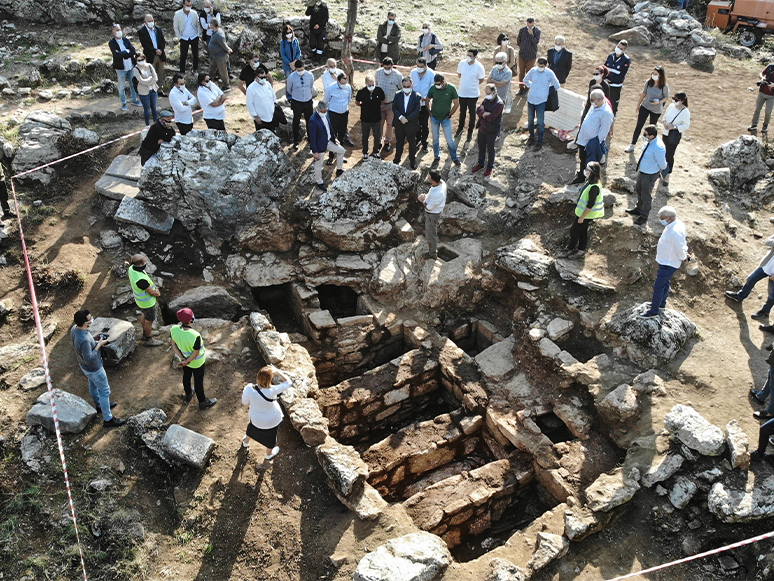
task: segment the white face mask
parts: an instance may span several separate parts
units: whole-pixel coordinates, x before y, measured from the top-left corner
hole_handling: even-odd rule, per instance
[[[347,87],[347,83],[345,82],[340,82],[338,83],[339,87],[343,89]]]
[[[177,85],[177,88],[182,92],[186,91],[185,90],[185,85]]]
[[[260,65],[260,61],[251,61],[251,63],[250,63],[252,68],[255,69]]]
[[[660,219],[659,222],[661,225],[666,226],[670,223],[665,219]]]
[[[375,85],[367,85],[367,89],[369,92],[373,92],[375,89]]]
[[[507,40],[503,40],[501,44],[503,45],[501,46],[508,46],[509,44],[509,40],[505,39]]]
[[[466,59],[468,63],[472,64],[475,60],[475,58],[471,56],[467,56]]]
[[[652,80],[656,82],[658,82],[660,78],[661,77],[657,74],[652,74]]]
[[[257,77],[256,78],[257,82],[262,85],[265,84],[265,78]]]
[[[537,70],[542,73],[545,71],[545,67],[537,67]]]
[[[292,39],[293,35],[292,33],[289,33],[285,35],[288,40]]]
[[[391,74],[392,70],[392,68],[384,68],[385,75],[386,74]]]
[[[207,81],[205,84],[205,86],[209,89],[213,88],[212,87],[212,83],[211,81]]]
[[[155,25],[155,22],[151,21],[152,22],[147,22],[146,25],[149,29],[154,29]]]
[[[555,45],[555,51],[559,52],[560,51],[564,48],[563,47],[562,45]]]
[[[486,96],[485,94],[485,99],[490,100],[492,100],[493,99],[495,95],[493,94],[487,94]]]
[[[621,56],[624,52],[621,48],[617,47],[616,47],[614,52],[617,56]]]
[[[505,64],[503,63],[498,63],[494,66],[499,70],[503,70],[505,68]]]
[[[212,9],[209,7],[205,7],[204,9],[205,13],[209,14],[210,12],[211,14]]]
[[[426,67],[422,66],[418,66],[417,69],[417,70],[419,73],[423,73],[427,70]]]
[[[440,90],[444,87],[443,86],[442,84],[434,84],[435,88]]]
[[[429,33],[429,29],[427,28],[423,28],[422,31],[424,35],[427,35]]]
[[[644,135],[641,138],[642,142],[644,143],[648,143],[649,141],[648,137]]]
[[[185,6],[183,9],[185,13],[190,13],[191,9],[190,7]]]
[[[122,37],[122,31],[118,31],[114,33],[116,39],[121,39]]]
[[[594,74],[592,78],[596,81],[598,82],[602,80],[602,75],[600,74]]]
[[[590,171],[587,169],[584,170],[584,175],[586,178],[590,177]]]
[[[404,87],[403,90],[404,94],[408,95],[409,94],[411,93],[412,89],[413,88],[407,87],[409,88]]]

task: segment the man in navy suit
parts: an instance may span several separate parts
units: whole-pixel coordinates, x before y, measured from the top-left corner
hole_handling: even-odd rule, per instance
[[[343,172],[345,148],[339,144],[331,127],[331,123],[328,113],[328,102],[320,101],[317,106],[317,111],[310,117],[308,130],[309,134],[309,140],[314,159],[314,176],[317,187],[324,192],[328,191],[323,181],[322,172],[326,151],[336,153],[336,177],[340,176]],[[320,200],[325,203],[325,195]],[[418,109],[416,115],[418,116]]]
[[[417,149],[416,138],[419,128],[419,116],[421,109],[421,97],[413,88],[413,83],[410,77],[404,77],[402,81],[402,91],[396,94],[392,104],[393,115],[394,115],[392,124],[395,129],[396,141],[394,163],[400,164],[404,143],[408,138],[409,152],[409,161],[412,170],[417,168],[415,156]]]
[[[557,78],[561,86],[564,86],[572,67],[572,52],[566,49],[565,44],[565,37],[556,35],[554,47],[548,50],[547,56],[549,69],[553,71]]]
[[[153,65],[158,77],[159,95],[165,95],[162,90],[165,83],[165,79],[164,70],[166,58],[165,48],[166,44],[162,30],[155,25],[154,18],[151,14],[145,14],[144,26],[138,29],[138,36],[147,62]]]

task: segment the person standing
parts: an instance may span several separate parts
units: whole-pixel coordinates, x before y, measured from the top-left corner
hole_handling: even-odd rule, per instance
[[[254,121],[255,130],[267,129],[272,132],[276,130],[278,123],[275,119],[275,110],[277,102],[276,96],[271,82],[267,77],[268,71],[262,64],[256,71],[256,80],[247,88],[246,101],[248,112]]]
[[[89,310],[81,309],[74,314],[74,324],[70,331],[71,340],[76,354],[76,359],[82,371],[88,380],[89,390],[97,412],[103,414],[103,427],[117,427],[123,425],[127,420],[113,416],[111,410],[118,404],[110,401],[111,391],[106,373],[104,368],[100,351],[103,346],[108,343],[107,336],[99,335],[99,341],[95,341],[89,330],[93,320]]]
[[[447,83],[443,75],[437,73],[434,77],[434,84],[428,92],[426,102],[431,123],[433,138],[434,166],[440,162],[440,132],[442,128],[448,146],[450,155],[455,166],[459,167],[461,163],[458,158],[456,144],[453,137],[451,120],[454,114],[459,107],[459,98],[455,87]]]
[[[138,31],[138,36],[145,56],[148,63],[152,64],[157,76],[160,87],[158,94],[164,96],[163,87],[165,80],[165,62],[167,58],[165,51],[166,44],[162,29],[155,26],[154,17],[150,14],[145,14],[144,25]]]
[[[663,67],[656,65],[653,70],[651,77],[645,84],[642,92],[639,97],[638,103],[636,107],[636,111],[638,115],[635,129],[632,137],[631,144],[624,150],[627,154],[633,152],[639,135],[649,116],[649,124],[655,126],[663,110],[663,104],[669,101],[669,87],[666,81],[666,76]]]
[[[383,146],[388,153],[392,149],[393,133],[392,125],[393,119],[393,112],[392,105],[396,94],[402,90],[402,77],[394,68],[393,59],[386,56],[382,62],[382,67],[376,71],[375,76],[376,86],[383,89],[385,96],[385,100],[382,106],[381,114],[382,124],[382,134],[384,138]]]
[[[146,127],[150,127],[150,121],[152,116],[154,122],[158,121],[157,100],[158,102],[158,80],[155,69],[147,62],[144,53],[137,56],[135,68],[132,73],[138,82],[136,89],[144,110],[144,118]]]
[[[193,129],[193,108],[197,103],[196,99],[185,86],[185,79],[183,75],[175,73],[173,77],[173,87],[169,95],[169,100],[174,112],[175,122],[181,135],[185,135]]]
[[[659,316],[659,310],[665,308],[670,289],[670,282],[673,275],[680,267],[683,261],[691,258],[686,242],[686,229],[684,223],[676,217],[676,210],[670,206],[664,206],[659,211],[659,221],[665,228],[658,241],[656,262],[660,265],[654,285],[653,296],[648,311],[640,315],[640,318],[654,318]]]
[[[500,33],[496,40],[496,47],[494,51],[494,56],[496,62],[497,56],[501,52],[506,54],[506,58],[505,62],[507,67],[511,70],[512,76],[518,76],[517,55],[516,51],[513,46],[510,45],[509,36],[505,33]]]
[[[591,93],[596,87],[602,90],[605,96],[610,101],[611,111],[612,109],[612,101],[610,97],[611,91],[610,85],[607,79],[609,72],[606,66],[600,65],[594,69],[591,80],[589,82],[589,86],[587,98],[581,118],[584,119],[591,106]],[[616,113],[613,111],[614,117]]]
[[[455,135],[461,134],[465,126],[466,118],[469,113],[469,123],[467,137],[468,141],[471,141],[476,119],[475,115],[476,107],[480,93],[480,85],[486,77],[486,72],[481,62],[477,60],[478,51],[475,49],[470,49],[467,53],[466,59],[460,62],[457,69],[457,73],[459,78],[459,88],[458,92],[460,105],[459,125]]]
[[[605,64],[609,72],[607,79],[610,85],[610,98],[614,115],[618,115],[617,114],[622,88],[631,63],[630,57],[625,54],[628,47],[628,43],[625,39],[620,41],[612,53],[608,55]]]
[[[354,143],[347,137],[347,133],[349,110],[349,104],[352,98],[352,88],[345,73],[341,73],[338,78],[336,84],[329,85],[325,90],[324,95],[324,99],[328,104],[330,121],[332,130],[339,143],[349,146],[354,146]],[[331,151],[329,158],[329,165],[332,165],[334,155]]]
[[[589,100],[593,105],[582,121],[576,140],[579,153],[579,170],[572,184],[583,183],[588,177],[584,172],[588,162],[600,162],[607,152],[606,140],[614,121],[614,116],[602,89],[596,89],[591,92]]]
[[[409,162],[412,170],[417,169],[416,157],[417,145],[416,135],[419,129],[419,117],[421,106],[421,97],[412,87],[413,83],[410,77],[404,77],[402,81],[402,92],[395,95],[393,102],[393,124],[395,128],[396,142],[394,164],[400,164],[405,141],[408,140],[409,156]]]
[[[338,68],[337,65],[336,60],[330,57],[326,62],[326,69],[321,76],[322,86],[323,84],[323,90],[327,88],[330,84],[336,84],[338,81],[338,76],[344,72],[344,71]]]
[[[322,0],[312,0],[306,10],[305,14],[310,17],[309,26],[310,26],[309,47],[314,55],[314,62],[318,64],[322,63],[325,46],[327,24],[329,20],[329,10],[326,3]]]
[[[239,76],[238,87],[241,92],[246,95],[248,86],[255,81],[256,74],[256,70],[261,63],[259,54],[255,52],[251,52],[249,55],[247,64],[242,69]]]
[[[750,393],[758,403],[764,404],[768,398],[769,402],[765,410],[756,411],[752,414],[756,419],[765,420],[771,420],[774,416],[774,349],[769,354],[766,360],[768,366],[767,379],[762,389],[758,392],[754,386],[750,389]],[[770,279],[770,288],[769,295],[772,295],[771,289],[772,283]],[[771,300],[772,304],[774,304],[774,300]]]
[[[487,82],[492,84],[496,87],[498,96],[504,103],[504,113],[511,113],[513,98],[511,86],[511,82],[513,74],[511,70],[507,65],[508,56],[506,52],[498,52],[495,56],[495,63],[489,74]]]
[[[438,232],[438,228],[442,212],[446,203],[447,187],[446,182],[442,180],[439,172],[431,170],[428,175],[428,180],[431,186],[427,194],[420,194],[417,199],[424,205],[425,213],[425,236],[428,242],[428,252],[422,255],[423,258],[433,260],[437,259]]]
[[[202,107],[203,113],[203,117],[208,129],[225,130],[225,121],[226,111],[225,106],[226,96],[210,79],[209,73],[199,73],[198,78],[197,99]]]
[[[542,57],[537,60],[537,66],[531,69],[524,77],[524,84],[529,88],[528,103],[528,125],[530,136],[527,142],[528,146],[535,144],[538,151],[542,148],[545,128],[544,120],[545,108],[551,86],[558,90],[560,85],[554,73],[547,68],[547,59]],[[535,119],[537,119],[537,140],[535,134]]]
[[[166,142],[170,142],[175,135],[175,131],[172,127],[173,114],[168,111],[162,111],[159,115],[159,120],[149,128],[146,137],[142,142],[139,152],[140,156],[141,166],[144,166],[147,161],[158,152],[162,143]]]
[[[747,298],[757,283],[762,280],[768,278],[768,298],[763,307],[750,317],[754,319],[764,319],[768,317],[770,309],[774,304],[774,247],[772,247],[762,260],[757,268],[748,276],[744,285],[739,291],[726,291],[724,296],[736,302],[742,302]],[[774,245],[774,240],[770,238],[766,243],[768,245]]]
[[[747,130],[751,132],[756,132],[762,108],[765,106],[765,111],[764,122],[762,128],[762,133],[767,133],[768,126],[772,115],[772,109],[774,109],[774,63],[768,65],[760,74],[759,89],[757,96],[755,111],[750,125]]]
[[[142,339],[146,347],[162,346],[161,342],[152,338],[152,325],[156,318],[156,312],[157,298],[161,296],[150,276],[146,273],[147,259],[143,254],[134,254],[131,259],[131,264],[128,269],[128,275],[135,302],[141,312],[140,323],[143,330]]]
[[[566,49],[565,44],[565,39],[562,35],[555,36],[555,44],[553,48],[549,49],[547,54],[548,66],[555,74],[561,86],[564,87],[572,67],[572,52]]]
[[[365,78],[365,86],[359,90],[355,97],[356,103],[361,109],[361,126],[362,136],[361,138],[363,157],[365,161],[369,156],[368,149],[369,137],[372,132],[373,134],[374,147],[372,157],[380,160],[381,126],[381,106],[385,99],[384,91],[379,87],[376,86],[374,77],[368,74]]]
[[[662,120],[663,127],[662,132],[666,150],[666,155],[667,169],[662,172],[662,184],[667,185],[669,182],[669,176],[673,170],[674,164],[674,155],[677,147],[681,140],[683,134],[690,126],[690,112],[688,108],[688,104],[687,95],[683,92],[677,92],[673,98],[673,103],[669,105]]]
[[[413,85],[413,89],[421,96],[421,106],[418,120],[419,124],[419,128],[417,134],[417,146],[425,150],[429,147],[427,142],[429,134],[429,114],[427,108],[426,99],[429,89],[434,85],[434,73],[430,73],[425,57],[419,57],[415,68],[411,71],[410,75]]]
[[[130,89],[132,105],[141,106],[134,85],[132,81],[133,75],[132,71],[136,62],[136,50],[128,39],[124,39],[120,25],[115,24],[112,29],[113,38],[108,42],[113,58],[112,68],[116,71],[118,83],[118,90],[122,111],[128,111],[126,101],[125,88],[127,81]]]
[[[663,143],[658,137],[658,132],[655,125],[649,125],[644,128],[643,137],[645,144],[637,165],[637,180],[635,186],[635,191],[639,197],[635,207],[624,211],[635,217],[634,224],[643,225],[647,223],[648,216],[652,203],[652,190],[661,172],[667,168],[666,155],[666,149]]]
[[[601,166],[596,160],[587,164],[583,170],[584,183],[579,191],[579,195],[575,209],[575,216],[571,225],[569,240],[566,251],[559,256],[574,259],[584,258],[588,242],[588,229],[592,220],[604,218],[604,209],[603,196],[601,190],[601,177],[602,171]]]
[[[443,50],[443,45],[436,35],[431,31],[430,22],[425,22],[422,26],[422,34],[418,37],[417,52],[418,58],[424,58],[427,66],[431,69],[436,70],[438,54]]]
[[[251,438],[265,447],[270,451],[265,456],[265,460],[271,460],[280,452],[280,448],[277,444],[277,432],[283,418],[283,413],[276,397],[293,385],[290,378],[283,372],[271,365],[259,369],[255,384],[248,384],[244,387],[242,397],[242,405],[249,405],[249,420],[245,435],[242,440],[242,448],[249,451],[249,441]],[[273,378],[275,374],[281,379],[281,383],[272,386]]]
[[[386,57],[391,58],[393,63],[398,64],[400,57],[400,45],[401,31],[395,20],[396,16],[396,12],[390,11],[387,16],[387,20],[378,27],[377,35],[378,61],[383,62]]]
[[[526,26],[520,29],[517,36],[517,45],[519,49],[518,58],[518,66],[519,82],[523,83],[525,77],[528,71],[533,70],[537,56],[537,50],[540,39],[541,33],[540,29],[536,27],[534,18],[531,17],[526,19]],[[520,85],[519,96],[529,90],[529,86]]]
[[[209,43],[210,61],[209,72],[211,78],[217,73],[220,77],[223,84],[223,92],[227,92],[231,91],[228,67],[229,56],[233,50],[227,45],[226,38],[218,19],[213,19],[210,23],[210,28],[212,32]]]
[[[295,69],[288,79],[286,85],[286,96],[290,104],[293,115],[292,129],[293,133],[293,150],[298,151],[300,140],[300,120],[303,115],[308,136],[309,121],[314,111],[313,106],[313,95],[312,91],[314,83],[314,77],[312,73],[305,70],[305,65],[302,60],[297,60],[295,64]]]
[[[184,308],[177,311],[176,315],[180,325],[173,325],[170,329],[171,346],[174,353],[180,360],[176,366],[183,369],[183,375],[184,403],[189,403],[195,391],[199,405],[199,409],[203,410],[214,406],[217,402],[216,398],[207,399],[204,390],[204,380],[206,356],[206,351],[201,334],[190,326],[196,320],[193,311],[189,308]],[[193,391],[190,384],[192,377],[194,385]]]
[[[774,433],[774,419],[771,419],[760,426],[759,435],[758,447],[749,454],[752,461],[757,462],[772,457],[764,455],[769,444],[774,444],[774,438],[771,437]]]
[[[501,129],[504,104],[497,94],[497,90],[494,84],[486,84],[485,89],[485,95],[484,99],[477,109],[477,115],[479,119],[478,146],[479,153],[478,162],[472,169],[473,174],[484,168],[486,163],[486,169],[483,176],[488,177],[492,173],[495,157],[495,144]],[[488,153],[488,163],[485,161]]]
[[[210,0],[205,0],[202,4],[202,12],[199,16],[199,22],[202,33],[202,43],[207,51],[209,52],[209,42],[213,34],[213,31],[210,26],[213,19],[217,19],[220,23],[220,12],[212,4]]]
[[[295,62],[301,59],[301,52],[299,42],[295,35],[293,27],[286,23],[282,28],[282,38],[280,44],[280,53],[282,60],[282,67],[285,74],[286,80],[294,70]]]
[[[192,4],[191,0],[184,0],[182,8],[175,12],[173,20],[173,27],[175,34],[180,41],[180,73],[185,75],[187,57],[190,48],[192,56],[193,75],[198,75],[199,55],[199,36],[201,32],[201,27],[197,12],[192,9]]]
[[[317,105],[317,110],[311,117],[308,125],[309,135],[309,140],[314,159],[313,163],[315,182],[318,188],[324,192],[328,191],[323,181],[322,174],[323,165],[326,151],[336,154],[337,167],[336,172],[337,177],[343,174],[343,168],[345,148],[339,144],[333,131],[328,113],[328,103],[320,100]],[[320,202],[325,203],[324,195]]]
[[[6,175],[2,163],[0,163],[0,208],[3,212],[2,219],[8,219],[16,217],[16,214],[11,211],[8,201],[8,192],[6,182]]]

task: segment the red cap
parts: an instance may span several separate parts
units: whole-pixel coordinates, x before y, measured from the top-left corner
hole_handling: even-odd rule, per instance
[[[189,308],[184,308],[177,311],[176,315],[178,320],[183,323],[190,323],[194,319],[194,315],[193,311]]]

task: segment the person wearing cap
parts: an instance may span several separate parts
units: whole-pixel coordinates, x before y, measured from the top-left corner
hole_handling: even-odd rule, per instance
[[[141,312],[140,323],[143,330],[142,341],[146,347],[162,346],[162,342],[152,338],[152,326],[155,321],[157,298],[161,296],[154,283],[146,271],[147,259],[143,254],[134,254],[131,259],[131,264],[128,270],[128,275],[135,302]]]
[[[189,403],[193,396],[193,392],[191,388],[191,377],[194,381],[194,388],[199,404],[199,409],[203,410],[213,406],[218,402],[216,398],[207,399],[204,392],[205,348],[201,334],[190,326],[195,319],[193,311],[187,307],[177,311],[176,315],[180,324],[171,327],[170,332],[172,350],[179,359],[178,367],[183,369],[183,378],[184,398],[185,404]]]
[[[249,405],[249,420],[245,435],[242,440],[242,448],[249,452],[249,440],[253,439],[267,448],[270,452],[265,455],[266,460],[271,460],[279,453],[280,449],[277,445],[277,432],[283,418],[283,412],[277,400],[277,396],[292,386],[292,382],[286,374],[272,365],[268,365],[259,370],[255,384],[249,383],[243,388],[242,405]],[[276,374],[282,381],[278,384],[273,386],[273,379]]]
[[[169,98],[170,105],[172,106],[177,127],[181,135],[185,135],[193,129],[193,108],[197,103],[196,99],[185,86],[185,77],[179,73],[175,73],[173,77],[173,87],[170,91]]]
[[[256,131],[264,129],[274,132],[279,123],[274,120],[275,114],[276,98],[271,81],[267,79],[268,71],[262,64],[256,70],[255,81],[248,86],[246,97],[247,110],[253,119]]]
[[[170,142],[175,135],[175,131],[172,127],[173,114],[169,111],[165,110],[159,113],[158,121],[149,128],[146,136],[143,140],[139,151],[141,164],[143,167],[147,161],[159,151],[162,143],[166,142]]]

